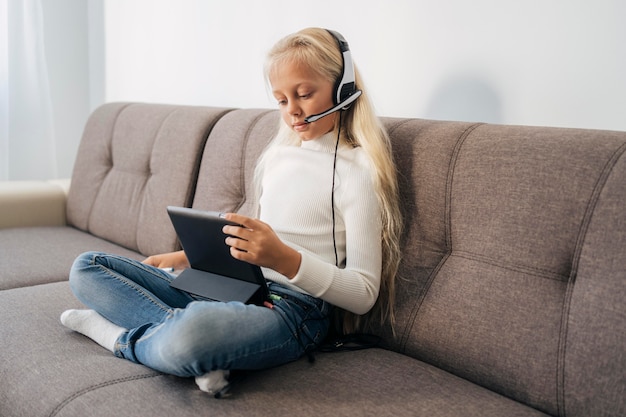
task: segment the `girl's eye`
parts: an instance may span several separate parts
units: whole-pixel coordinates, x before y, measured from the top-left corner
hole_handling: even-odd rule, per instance
[[[285,105],[287,102],[286,100],[282,99],[283,100],[278,100],[278,105],[281,106]]]
[[[307,94],[301,94],[298,96],[302,99],[307,99],[312,95],[309,93],[305,93]]]

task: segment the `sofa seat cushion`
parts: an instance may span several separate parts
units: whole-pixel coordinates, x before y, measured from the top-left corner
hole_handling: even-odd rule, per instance
[[[0,280],[0,290],[35,285],[52,282],[67,280],[70,268],[77,255],[88,250],[96,250],[119,254],[137,259],[144,259],[142,255],[72,227],[60,226],[62,227],[39,227],[4,229],[0,230],[0,265],[2,265],[2,280]]]
[[[149,369],[117,358],[86,338],[63,327],[58,320],[61,312],[69,308],[80,308],[80,303],[71,295],[67,281],[23,288],[0,291],[0,311],[2,335],[0,342],[4,365],[0,370],[0,416],[123,416],[146,415],[162,416],[243,415],[249,416],[284,415],[313,416],[378,416],[382,415],[407,416],[541,416],[545,414],[407,356],[381,349],[318,354],[313,365],[304,359],[281,367],[247,374],[232,387],[229,398],[218,400],[198,390],[192,379],[184,379],[160,374]]]

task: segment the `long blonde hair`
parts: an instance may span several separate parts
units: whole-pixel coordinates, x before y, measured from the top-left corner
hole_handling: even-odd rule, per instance
[[[400,212],[396,168],[392,158],[390,140],[374,111],[357,69],[355,67],[356,88],[363,92],[355,103],[337,119],[335,129],[341,121],[342,140],[354,146],[360,146],[369,157],[373,167],[372,177],[382,213],[382,264],[380,292],[376,304],[364,317],[342,310],[341,326],[344,333],[351,333],[369,328],[372,323],[372,318],[378,318],[381,323],[388,319],[392,326],[394,322],[395,280],[400,260],[400,252],[399,241],[402,228],[402,217]],[[287,62],[296,62],[306,65],[323,77],[334,83],[342,71],[343,60],[336,40],[327,30],[318,28],[307,28],[283,38],[269,51],[265,67],[266,81],[278,66]],[[272,150],[281,145],[296,145],[300,143],[299,136],[281,121],[278,134],[259,161],[255,174],[258,191],[264,164]]]

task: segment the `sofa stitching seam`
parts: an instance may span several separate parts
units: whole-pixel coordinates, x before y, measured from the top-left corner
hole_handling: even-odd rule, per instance
[[[406,124],[407,124],[413,120],[409,119],[400,122],[394,125],[389,129],[387,130],[387,134],[390,136],[398,129]]]
[[[607,182],[609,177],[617,163],[626,152],[626,141],[618,147],[607,161],[595,184],[589,199],[580,227],[576,244],[572,258],[571,271],[567,284],[567,288],[564,296],[563,303],[559,336],[556,372],[556,393],[557,415],[561,416],[565,416],[565,359],[567,347],[567,339],[571,299],[577,275],[580,258],[588,230],[600,196]]]
[[[452,250],[451,223],[451,212],[452,190],[453,183],[460,152],[462,147],[466,140],[476,128],[483,125],[485,123],[477,123],[468,127],[459,138],[453,150],[450,161],[446,182],[445,218],[445,234],[446,250],[450,253]]]
[[[477,261],[493,266],[516,272],[519,272],[557,281],[562,282],[566,281],[568,277],[562,274],[549,270],[530,266],[510,264],[503,262],[499,262],[498,260],[470,252],[457,250],[453,250],[450,255],[470,260]]]
[[[96,390],[110,386],[142,379],[152,378],[156,377],[163,376],[163,374],[157,373],[152,373],[148,374],[143,374],[129,377],[121,378],[116,379],[100,383],[83,389],[76,392],[64,400],[52,410],[48,417],[54,417],[64,408],[70,403],[76,399],[84,395]]]

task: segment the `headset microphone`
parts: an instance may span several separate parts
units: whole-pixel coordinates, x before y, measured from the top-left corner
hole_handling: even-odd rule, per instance
[[[362,94],[361,90],[357,90],[353,94],[343,101],[331,108],[321,113],[309,116],[304,119],[304,123],[311,123],[316,121],[328,115],[340,110],[346,110],[350,104],[351,104]]]
[[[340,33],[332,30],[326,30],[333,36],[337,42],[342,56],[342,73],[335,82],[334,89],[333,100],[334,106],[324,112],[306,117],[303,122],[308,123],[314,122],[328,115],[340,110],[347,110],[352,103],[362,94],[361,90],[356,90],[356,80],[354,67],[348,43]]]

